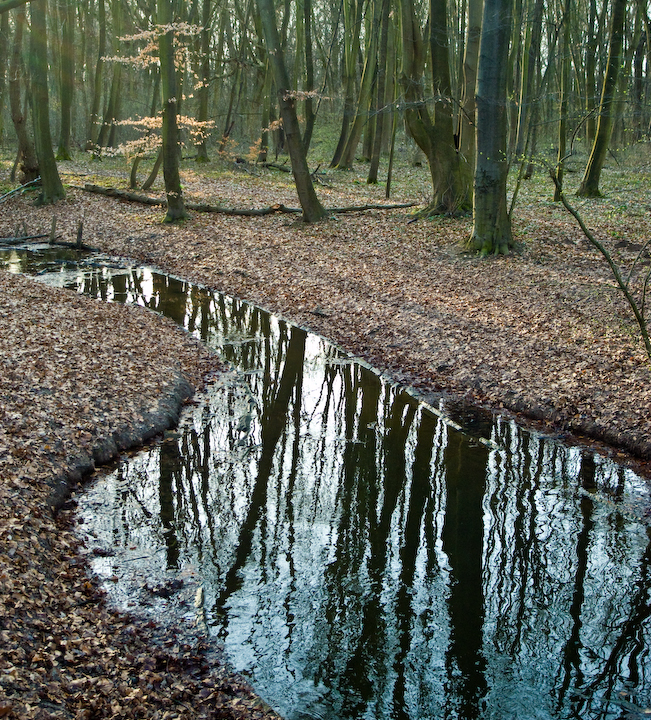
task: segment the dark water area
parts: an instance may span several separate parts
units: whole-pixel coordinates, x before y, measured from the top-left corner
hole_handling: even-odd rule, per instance
[[[143,602],[160,618],[177,611],[190,622],[198,615],[223,646],[233,667],[247,676],[259,694],[287,718],[416,720],[426,718],[639,718],[651,715],[651,532],[635,513],[649,502],[646,481],[611,460],[519,428],[511,419],[474,414],[450,419],[446,405],[431,407],[321,339],[249,304],[140,267],[120,268],[97,258],[39,258],[13,250],[0,257],[14,272],[42,273],[41,278],[108,301],[138,303],[169,316],[220,353],[233,367],[185,412],[179,429],[105,473],[79,500],[84,533],[101,551],[93,564],[113,598],[127,606]],[[175,602],[174,590],[185,583],[197,602]],[[171,589],[152,594],[151,587]]]

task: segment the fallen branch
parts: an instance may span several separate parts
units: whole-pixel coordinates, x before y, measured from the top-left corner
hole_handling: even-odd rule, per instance
[[[255,217],[278,213],[302,214],[302,209],[288,207],[281,203],[263,208],[257,209],[247,209],[229,208],[202,203],[185,202],[186,208],[197,212],[218,213],[236,216],[248,216]],[[167,201],[161,198],[156,198],[138,193],[89,184],[85,184],[83,189],[87,192],[94,193],[151,206],[157,206],[166,207]],[[335,214],[354,212],[362,212],[372,210],[389,210],[413,207],[417,203],[403,203],[401,204],[371,204],[328,209],[328,213]]]
[[[10,246],[22,244],[27,242],[45,238],[49,238],[49,233],[45,234],[41,234],[16,237],[8,237],[0,238],[0,245]]]

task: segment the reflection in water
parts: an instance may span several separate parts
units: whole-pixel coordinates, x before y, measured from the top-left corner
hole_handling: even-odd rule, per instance
[[[211,388],[206,399],[187,413],[178,434],[171,433],[161,444],[123,462],[81,499],[86,531],[124,558],[97,559],[98,572],[163,579],[190,567],[199,568],[204,588],[203,607],[210,629],[223,643],[235,667],[248,674],[257,690],[287,718],[611,718],[644,716],[651,703],[649,641],[651,536],[646,526],[616,509],[617,500],[632,501],[646,492],[644,483],[627,469],[523,431],[505,418],[494,421],[490,442],[480,442],[321,340],[245,304],[143,269],[79,271],[61,268],[57,279],[81,291],[118,301],[136,302],[165,313],[218,349],[235,368]]]

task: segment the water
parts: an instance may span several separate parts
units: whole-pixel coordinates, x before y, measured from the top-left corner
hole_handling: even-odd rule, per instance
[[[81,266],[41,258],[29,268],[16,249],[4,261],[16,271],[49,269],[44,279],[109,300],[140,303],[172,317],[226,357],[233,366],[183,418],[180,428],[155,446],[125,460],[90,489],[80,504],[85,533],[103,551],[93,564],[118,602],[142,604],[158,615],[178,613],[193,622],[196,611],[221,643],[235,668],[247,675],[261,696],[288,719],[555,718],[633,718],[651,715],[650,594],[651,533],[636,516],[649,503],[646,483],[627,468],[517,427],[511,420],[472,415],[461,429],[447,418],[444,406],[432,409],[319,338],[251,306],[144,268],[111,268],[87,258]],[[198,609],[181,592],[159,592],[175,579],[197,593]]]

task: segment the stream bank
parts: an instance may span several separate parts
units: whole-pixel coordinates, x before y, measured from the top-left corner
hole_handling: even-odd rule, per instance
[[[97,302],[0,271],[0,320],[3,341],[0,348],[0,619],[0,716],[19,719],[136,717],[143,718],[273,718],[244,681],[213,660],[207,645],[198,634],[193,641],[169,628],[163,633],[153,623],[143,626],[126,615],[109,610],[98,584],[89,577],[87,564],[78,554],[78,543],[73,530],[74,491],[62,505],[62,483],[71,484],[93,465],[152,433],[152,422],[167,426],[177,415],[181,398],[223,367],[212,354],[170,322],[140,309]],[[52,516],[53,491],[61,510]]]

